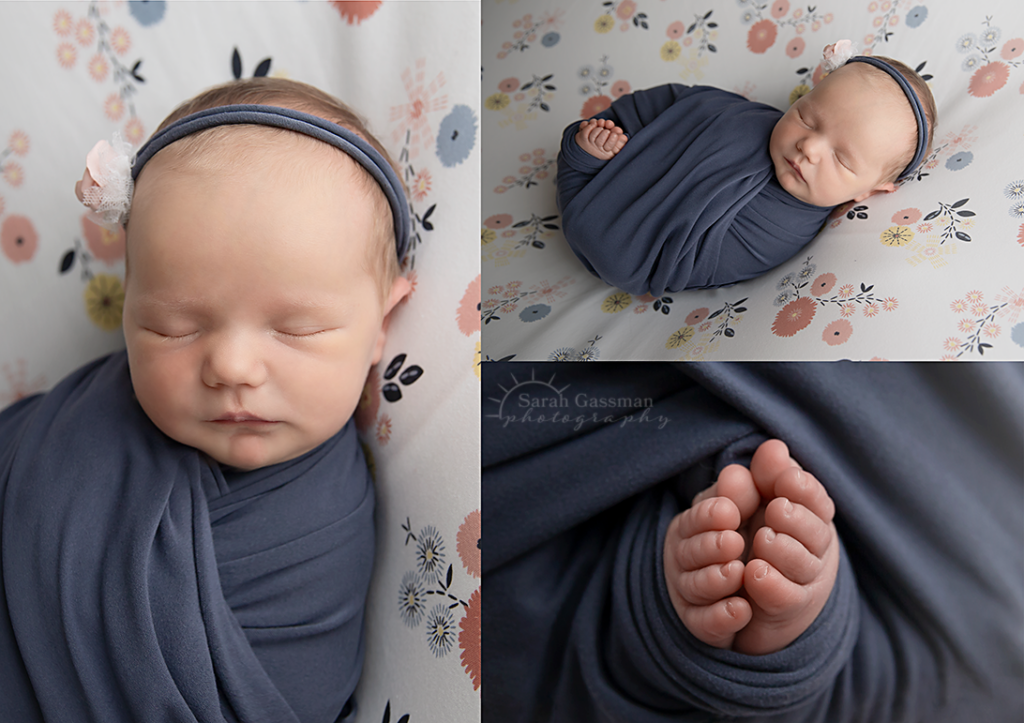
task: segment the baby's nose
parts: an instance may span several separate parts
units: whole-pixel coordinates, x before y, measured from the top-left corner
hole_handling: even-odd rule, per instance
[[[210,339],[210,346],[204,362],[202,373],[202,382],[210,387],[261,386],[266,380],[266,368],[259,353],[259,344],[244,333],[229,333],[225,332]]]

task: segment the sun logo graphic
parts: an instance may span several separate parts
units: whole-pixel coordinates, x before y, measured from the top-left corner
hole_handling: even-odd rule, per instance
[[[535,370],[531,369],[530,378],[521,380],[512,373],[510,386],[498,385],[504,395],[499,398],[489,397],[489,400],[497,405],[497,412],[483,416],[500,419],[505,427],[512,422],[536,421],[534,422],[559,421],[559,416],[566,416],[564,412],[560,415],[558,410],[567,410],[570,406],[570,399],[564,394],[570,386],[556,387],[554,374],[547,380],[537,379]]]

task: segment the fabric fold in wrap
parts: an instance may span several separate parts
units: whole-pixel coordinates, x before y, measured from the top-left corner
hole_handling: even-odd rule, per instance
[[[718,88],[669,84],[623,96],[596,117],[613,120],[629,137],[624,147],[609,161],[600,161],[582,150],[574,140],[579,122],[565,129],[558,161],[558,201],[565,236],[576,255],[599,278],[630,293],[659,295],[684,289],[718,287],[758,276],[795,255],[817,234],[832,208],[811,205],[792,196],[778,184],[768,146],[772,131],[783,112]]]
[[[959,723],[972,718],[1017,723],[1024,712],[1020,691],[1024,668],[1019,622],[1024,618],[1024,497],[1024,365],[787,364],[581,365],[516,363],[486,365],[483,383],[482,561],[489,595],[483,613],[483,716],[492,723],[689,723],[742,720],[754,723],[834,723],[916,721]],[[675,616],[663,578],[662,547],[669,522],[731,462],[747,464],[755,448],[768,437],[785,440],[796,460],[822,481],[836,505],[840,546],[840,571],[826,607],[807,631],[780,652],[751,657],[705,645],[690,634]],[[504,418],[494,409],[514,378],[547,379],[569,399],[621,400],[578,424]],[[651,400],[645,420],[668,420],[666,424],[640,423],[642,400]]]
[[[352,422],[309,454],[252,472],[224,471],[201,453],[167,438],[150,422],[134,398],[124,351],[80,368],[49,393],[23,400],[0,414],[0,554],[3,574],[0,586],[0,695],[7,715],[18,721],[133,723],[155,721],[334,722],[343,711],[358,680],[363,654],[363,612],[373,557],[373,488]]]

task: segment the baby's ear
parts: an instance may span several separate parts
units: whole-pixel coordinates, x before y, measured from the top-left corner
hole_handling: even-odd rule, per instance
[[[384,305],[381,327],[375,345],[372,364],[377,364],[382,357],[392,313],[399,303],[411,293],[411,284],[405,276],[397,276],[394,281]]]
[[[890,193],[896,190],[896,186],[894,182],[886,182],[872,190],[852,199],[855,202],[859,202],[879,193]]]

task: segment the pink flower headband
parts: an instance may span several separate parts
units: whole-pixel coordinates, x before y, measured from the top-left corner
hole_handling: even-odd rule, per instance
[[[116,132],[113,138],[113,145],[104,140],[97,143],[87,156],[86,168],[81,181],[77,182],[75,187],[76,197],[91,210],[87,218],[108,230],[116,232],[127,219],[132,197],[134,184],[131,173],[133,159],[130,145]]]

